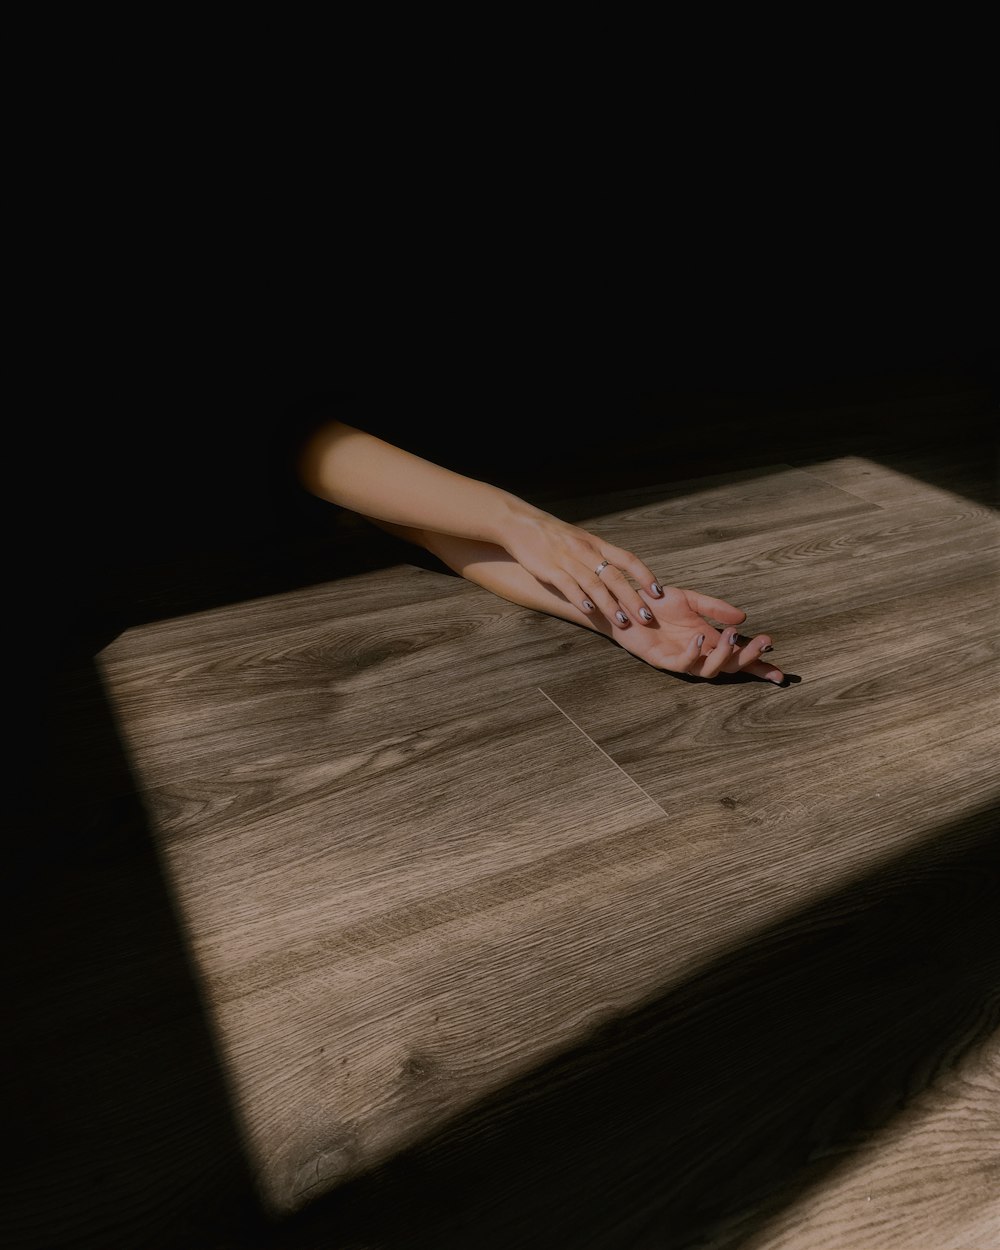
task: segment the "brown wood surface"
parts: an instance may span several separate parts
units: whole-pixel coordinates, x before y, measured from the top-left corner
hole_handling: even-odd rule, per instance
[[[1000,526],[989,509],[860,457],[773,467],[570,502],[563,511],[642,555],[663,577],[733,600],[777,640],[776,660],[800,679],[785,690],[754,681],[698,682],[656,672],[598,636],[506,604],[458,579],[406,565],[128,630],[101,653],[98,665],[129,766],[94,797],[96,807],[140,801],[150,843],[194,988],[161,1002],[152,960],[145,1026],[130,1007],[121,1047],[151,1036],[165,1055],[117,1122],[95,1094],[94,1140],[119,1133],[123,1158],[135,1122],[185,1098],[198,1065],[218,1142],[185,1141],[178,1113],[176,1174],[148,1182],[163,1227],[190,1227],[214,1191],[213,1228],[225,1228],[224,1202],[264,1207],[272,1245],[348,1247],[751,1247],[755,1250],[980,1250],[1000,1246],[997,874],[997,578]],[[86,937],[54,892],[49,920],[64,927],[26,1033],[41,1052],[65,1039],[64,1090],[87,1075],[97,1027],[81,993],[67,1020],[64,978],[82,976],[68,949]],[[111,902],[115,879],[139,872],[137,853],[123,837],[73,883]],[[92,1180],[79,1244],[115,1244],[116,1183]],[[132,941],[142,962],[141,905],[86,975],[127,979],[108,952]],[[170,1030],[198,1033],[206,1058],[169,1072]],[[74,1168],[70,1137],[46,1144],[53,1168]],[[24,1243],[47,1244],[36,1215]],[[131,1003],[148,972],[132,967]]]

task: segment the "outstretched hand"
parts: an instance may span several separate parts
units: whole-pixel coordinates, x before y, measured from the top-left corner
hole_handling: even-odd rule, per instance
[[[509,555],[542,584],[553,589],[592,619],[593,626],[654,667],[709,678],[725,673],[744,672],[780,684],[784,679],[784,672],[760,658],[773,648],[770,635],[745,636],[735,628],[746,620],[746,613],[728,602],[687,589],[661,585],[650,568],[633,553],[608,542],[587,531],[532,507],[517,514],[505,529],[502,542]],[[631,629],[633,621],[646,628]]]
[[[654,667],[711,679],[723,673],[744,672],[780,685],[785,679],[784,672],[760,657],[772,649],[772,640],[769,634],[745,635],[736,628],[746,620],[746,613],[725,601],[692,590],[664,586],[662,598],[656,603],[656,618],[650,631],[630,631],[610,626],[615,641]],[[719,622],[717,629],[710,621]]]

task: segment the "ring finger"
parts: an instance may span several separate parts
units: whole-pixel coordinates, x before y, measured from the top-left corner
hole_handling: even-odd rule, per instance
[[[604,579],[610,569],[609,565],[599,576],[592,570],[588,572],[584,566],[578,565],[573,571],[586,595],[604,614],[608,620],[623,628],[630,624],[629,614],[616,597]]]

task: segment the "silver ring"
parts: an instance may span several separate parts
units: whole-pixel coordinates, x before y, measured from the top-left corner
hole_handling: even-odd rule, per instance
[[[595,574],[599,576],[608,565],[610,562],[605,559],[599,564],[595,570]]]

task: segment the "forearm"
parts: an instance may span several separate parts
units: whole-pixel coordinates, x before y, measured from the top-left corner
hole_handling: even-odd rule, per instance
[[[607,634],[610,628],[604,618],[589,616],[552,588],[542,584],[532,576],[500,546],[484,541],[470,540],[450,535],[375,521],[381,528],[399,538],[428,550],[457,574],[487,590],[520,606],[547,613]]]
[[[303,484],[315,495],[380,522],[500,544],[512,517],[537,512],[532,506],[501,489],[436,465],[342,422],[332,422],[315,433],[306,443],[298,465]]]

